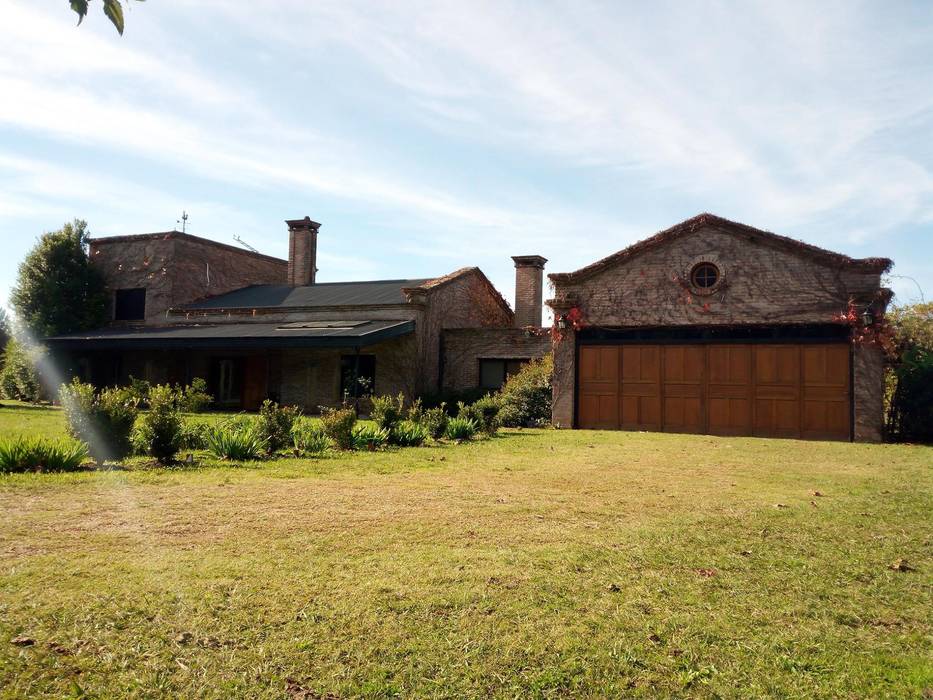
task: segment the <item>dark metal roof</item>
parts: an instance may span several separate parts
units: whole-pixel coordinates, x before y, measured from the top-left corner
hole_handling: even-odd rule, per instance
[[[265,323],[187,324],[125,328],[106,328],[50,338],[45,341],[54,348],[69,349],[106,349],[185,348],[280,347],[365,347],[391,338],[413,333],[415,326],[414,321],[394,320],[337,321]]]
[[[191,303],[180,308],[184,310],[223,309],[286,308],[382,305],[401,304],[407,302],[401,289],[421,286],[432,279],[411,279],[324,283],[296,287],[285,285],[254,285]]]

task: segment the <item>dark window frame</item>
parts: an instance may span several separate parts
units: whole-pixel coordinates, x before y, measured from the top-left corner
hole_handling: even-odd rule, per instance
[[[116,321],[136,321],[145,319],[146,303],[146,287],[130,288],[118,289],[114,291],[114,306],[113,319]]]
[[[521,370],[522,366],[531,361],[531,358],[524,357],[522,358],[511,357],[509,358],[478,358],[478,375],[477,386],[482,389],[497,390],[502,387],[509,378]],[[488,385],[483,383],[483,365],[492,363],[502,363],[502,381],[496,386]]]
[[[709,291],[715,288],[719,283],[722,276],[722,272],[716,264],[708,261],[704,261],[696,264],[692,269],[690,275],[691,285],[698,290]]]

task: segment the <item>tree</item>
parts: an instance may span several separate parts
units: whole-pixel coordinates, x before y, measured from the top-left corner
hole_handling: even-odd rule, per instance
[[[115,27],[122,37],[124,29],[124,20],[123,9],[120,0],[103,0],[103,9],[105,14]],[[71,9],[78,14],[79,18],[78,24],[79,26],[88,12],[89,0],[69,0]],[[136,0],[139,2],[145,1],[143,0]]]
[[[7,342],[12,335],[12,331],[6,310],[0,307],[0,347],[5,347]]]
[[[44,233],[20,265],[17,282],[11,293],[11,304],[20,321],[37,336],[44,337],[90,329],[105,324],[108,301],[105,281],[100,272],[91,265],[87,252],[88,234],[86,221],[76,220],[64,225],[61,230]]]
[[[889,439],[923,442],[933,442],[933,303],[922,303],[893,309],[886,316],[892,330],[897,355],[887,373],[887,435]]]

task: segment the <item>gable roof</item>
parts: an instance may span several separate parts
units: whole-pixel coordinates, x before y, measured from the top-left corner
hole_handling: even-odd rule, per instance
[[[554,273],[547,275],[552,282],[571,282],[581,280],[624,261],[632,258],[641,253],[661,246],[708,226],[736,234],[752,237],[765,244],[805,256],[831,266],[846,267],[872,272],[882,273],[888,271],[893,264],[891,260],[886,258],[870,258],[856,259],[788,237],[729,220],[709,213],[703,213],[684,221],[589,265],[570,273]]]
[[[431,279],[403,279],[348,282],[320,283],[304,286],[276,285],[253,285],[184,305],[181,310],[218,310],[222,309],[295,308],[346,306],[392,305],[406,303],[406,297],[402,290],[406,288],[419,287]]]

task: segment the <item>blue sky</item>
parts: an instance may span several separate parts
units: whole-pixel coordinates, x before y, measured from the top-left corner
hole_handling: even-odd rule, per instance
[[[99,236],[169,230],[187,209],[189,232],[232,244],[234,234],[266,253],[287,255],[286,219],[308,215],[323,223],[319,245],[319,280],[423,277],[477,264],[511,300],[514,274],[510,254],[544,254],[550,272],[573,270],[704,210],[859,257],[882,255],[895,259],[894,274],[911,276],[933,295],[933,3],[783,2],[760,3],[442,2],[151,0],[128,7],[126,34],[121,38],[103,16],[97,0],[80,28],[65,0],[3,0],[0,39],[0,304],[6,303],[18,263],[40,234],[78,216]],[[889,281],[902,302],[918,299],[915,283],[896,277]]]

